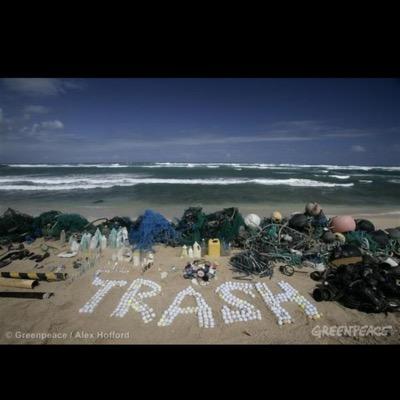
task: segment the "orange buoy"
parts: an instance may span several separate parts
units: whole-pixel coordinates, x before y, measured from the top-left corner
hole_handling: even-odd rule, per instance
[[[356,227],[356,224],[354,218],[350,216],[334,216],[336,217],[332,218],[330,226],[334,233],[335,232],[342,233],[347,232],[354,231]]]

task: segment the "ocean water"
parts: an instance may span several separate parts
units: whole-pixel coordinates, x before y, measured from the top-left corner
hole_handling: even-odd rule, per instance
[[[57,208],[57,204],[102,208],[114,204],[142,204],[150,207],[165,206],[221,204],[237,205],[242,204],[300,204],[312,200],[328,205],[384,207],[393,211],[400,210],[400,167],[315,165],[221,163],[136,163],[124,164],[10,164],[0,166],[0,208],[25,205]]]

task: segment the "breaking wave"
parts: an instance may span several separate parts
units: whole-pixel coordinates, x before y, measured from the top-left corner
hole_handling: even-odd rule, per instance
[[[226,179],[222,178],[210,178],[206,179],[198,178],[187,179],[177,178],[154,178],[142,176],[126,175],[109,175],[101,176],[90,175],[89,176],[43,177],[21,176],[16,177],[8,176],[0,178],[0,191],[11,190],[31,191],[60,190],[108,188],[119,186],[133,186],[141,184],[164,184],[187,185],[228,185],[251,184],[266,185],[270,186],[279,185],[298,187],[352,187],[353,183],[344,184],[324,182],[314,180],[289,178],[290,179],[244,178],[237,179],[233,178]]]
[[[79,163],[81,164],[8,164],[6,165],[10,167],[25,168],[86,168],[125,168],[130,166],[132,165],[126,164],[115,163],[109,164],[85,164]]]
[[[313,168],[324,169],[321,172],[327,173],[328,171],[343,170],[354,170],[369,171],[373,170],[394,171],[400,171],[400,166],[358,166],[354,165],[346,166],[335,165],[315,164],[293,164],[251,163],[198,163],[176,162],[166,162],[162,163],[82,163],[72,164],[74,163],[52,164],[5,164],[9,167],[30,168],[75,168],[79,167],[86,168],[125,168],[129,167],[146,168],[217,168],[221,167],[249,169],[286,169],[309,168]]]
[[[348,179],[351,177],[348,175],[329,175],[330,177],[340,179]]]

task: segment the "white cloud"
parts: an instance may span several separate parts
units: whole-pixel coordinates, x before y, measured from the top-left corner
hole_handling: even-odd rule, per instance
[[[164,137],[157,140],[148,139],[142,135],[136,135],[134,134],[130,137],[119,137],[115,135],[111,141],[106,145],[115,150],[138,149],[145,149],[158,148],[161,146],[187,146],[226,145],[236,145],[256,143],[270,143],[275,142],[288,143],[289,147],[291,143],[298,142],[317,141],[335,138],[352,138],[372,135],[372,133],[356,129],[336,130],[332,130],[331,133],[319,132],[300,132],[296,129],[279,130],[273,129],[265,133],[254,135],[222,136],[217,133],[203,133],[199,131],[195,134],[191,133],[183,137]],[[88,145],[90,143],[93,149],[97,148],[99,142],[87,142],[87,138],[83,137],[80,139]],[[294,125],[300,125],[300,121],[295,121]],[[310,124],[310,121],[305,121],[304,125]],[[357,147],[356,151],[363,151],[366,149],[361,150]],[[104,142],[99,146],[104,148]],[[181,130],[181,134],[186,133]]]
[[[30,114],[45,114],[49,112],[49,110],[47,107],[40,105],[29,105],[25,107],[24,112]]]
[[[45,121],[41,123],[42,128],[45,129],[62,129],[64,126],[62,122],[58,120],[53,120],[55,121]]]
[[[358,145],[353,145],[351,148],[352,151],[357,152],[365,152],[366,150],[364,146]]]
[[[77,89],[81,87],[78,83],[62,79],[50,78],[3,78],[2,81],[5,87],[10,90],[21,94],[33,96],[54,96],[65,93],[68,89]]]
[[[235,144],[248,143],[266,142],[270,142],[305,141],[314,139],[310,137],[290,136],[242,136],[220,137],[206,137],[202,136],[204,137],[192,138],[188,137],[184,138],[170,140],[166,140],[166,144],[177,145],[196,145],[219,144]]]
[[[372,136],[372,133],[368,132],[360,132],[342,131],[344,132],[329,133],[321,136],[321,138],[352,138],[361,137]]]
[[[23,120],[30,120],[33,114],[34,115],[41,115],[46,114],[49,112],[49,108],[46,107],[41,105],[29,105],[24,108]]]
[[[64,124],[60,121],[58,120],[55,120],[51,121],[43,121],[39,123],[35,123],[32,127],[32,128],[30,132],[32,135],[39,133],[44,132],[55,130],[59,130],[64,128]]]
[[[358,137],[373,136],[374,132],[368,130],[355,128],[344,128],[326,123],[322,121],[312,120],[300,120],[296,121],[282,121],[274,123],[264,128],[266,130],[271,134],[282,136],[295,136],[308,137],[311,139],[317,139],[318,137],[322,139],[327,138],[353,138]]]

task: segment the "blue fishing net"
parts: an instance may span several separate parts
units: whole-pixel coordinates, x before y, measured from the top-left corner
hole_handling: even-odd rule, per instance
[[[159,243],[170,244],[174,244],[178,238],[178,234],[175,230],[170,222],[164,217],[162,215],[151,210],[146,210],[143,216],[139,217],[137,221],[133,225],[129,233],[129,242],[133,245],[135,249],[150,250],[154,244]]]

